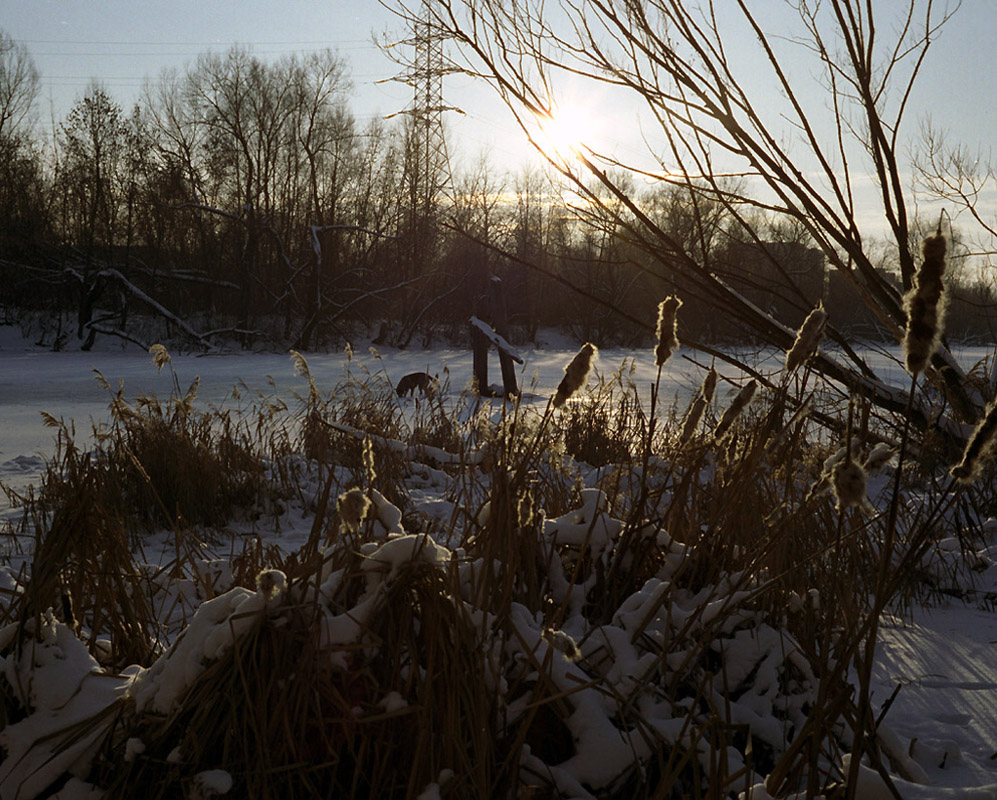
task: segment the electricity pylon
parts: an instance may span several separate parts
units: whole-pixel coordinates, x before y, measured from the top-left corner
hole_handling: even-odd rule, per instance
[[[433,0],[422,0],[420,17],[411,21],[411,37],[398,43],[412,48],[412,59],[406,61],[406,70],[393,79],[410,85],[413,89],[412,104],[398,113],[408,115],[412,121],[409,157],[415,161],[410,166],[414,171],[411,177],[416,183],[415,195],[425,217],[432,217],[438,201],[452,186],[452,177],[443,122],[444,113],[450,111],[463,113],[459,108],[445,104],[443,98],[443,77],[456,70],[446,64],[443,47],[445,36],[434,20]]]

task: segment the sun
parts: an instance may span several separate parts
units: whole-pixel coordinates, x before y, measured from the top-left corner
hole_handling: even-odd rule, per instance
[[[590,119],[580,107],[573,106],[555,109],[548,114],[538,117],[539,133],[538,145],[549,155],[556,155],[562,158],[576,157],[586,149],[584,142],[590,135],[593,127]]]

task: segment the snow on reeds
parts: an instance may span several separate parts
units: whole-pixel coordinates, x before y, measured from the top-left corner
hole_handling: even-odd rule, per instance
[[[918,527],[900,531],[896,570],[881,581],[880,518],[863,485],[845,486],[844,464],[871,474],[888,466],[892,451],[863,426],[840,455],[826,458],[810,412],[814,397],[795,399],[796,414],[782,424],[786,388],[771,396],[751,380],[716,421],[711,415],[718,373],[711,369],[688,409],[665,409],[654,426],[625,367],[585,390],[594,347],[586,345],[567,369],[555,413],[516,402],[495,407],[448,389],[404,415],[388,379],[360,369],[325,394],[298,353],[294,365],[310,381],[291,425],[274,399],[262,396],[240,416],[197,409],[196,388],[131,404],[109,387],[112,425],[97,432],[93,452],[81,452],[68,425],[52,419],[59,446],[38,495],[24,499],[34,561],[0,605],[0,744],[6,752],[0,782],[29,798],[51,793],[71,772],[78,787],[97,786],[109,797],[167,797],[224,792],[241,797],[727,797],[765,781],[771,795],[837,790],[857,725],[876,742],[875,720],[857,720],[849,671],[869,651],[871,609],[908,597],[926,539]],[[165,562],[146,564],[146,548],[156,535],[169,541]],[[167,353],[156,351],[157,367],[173,369]]]

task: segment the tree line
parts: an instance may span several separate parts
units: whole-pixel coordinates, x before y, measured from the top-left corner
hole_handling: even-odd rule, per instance
[[[332,50],[263,61],[244,46],[202,55],[184,68],[166,71],[128,111],[98,83],[92,83],[44,141],[34,114],[41,80],[27,49],[0,31],[0,301],[6,321],[31,319],[40,340],[57,348],[76,341],[87,349],[102,335],[149,345],[151,336],[202,349],[226,345],[309,349],[333,346],[359,333],[398,346],[465,336],[468,316],[482,313],[490,277],[501,277],[514,331],[528,339],[542,326],[562,326],[580,337],[607,343],[637,343],[648,335],[633,319],[652,319],[658,299],[678,287],[685,297],[684,325],[693,336],[708,339],[742,339],[752,332],[714,313],[712,297],[671,281],[625,219],[634,213],[608,194],[598,203],[572,204],[563,200],[566,179],[555,170],[528,166],[512,172],[497,169],[486,156],[429,181],[443,187],[429,207],[418,196],[438,162],[425,159],[415,117],[360,122],[350,109],[353,90],[346,61]],[[830,271],[809,230],[785,217],[717,201],[712,187],[666,183],[638,190],[625,174],[615,177],[653,223],[757,304],[774,308],[792,325],[821,299],[841,324],[875,334],[878,322]],[[991,299],[987,288],[968,284],[964,293],[975,310]],[[990,325],[986,313],[960,315],[969,328]],[[892,255],[884,250],[881,267],[887,275]]]

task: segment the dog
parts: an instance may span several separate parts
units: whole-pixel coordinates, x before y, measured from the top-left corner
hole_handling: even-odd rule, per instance
[[[424,396],[435,394],[439,389],[439,382],[437,377],[424,372],[418,372],[406,375],[399,380],[395,391],[400,398],[411,394],[413,397],[417,388]]]

